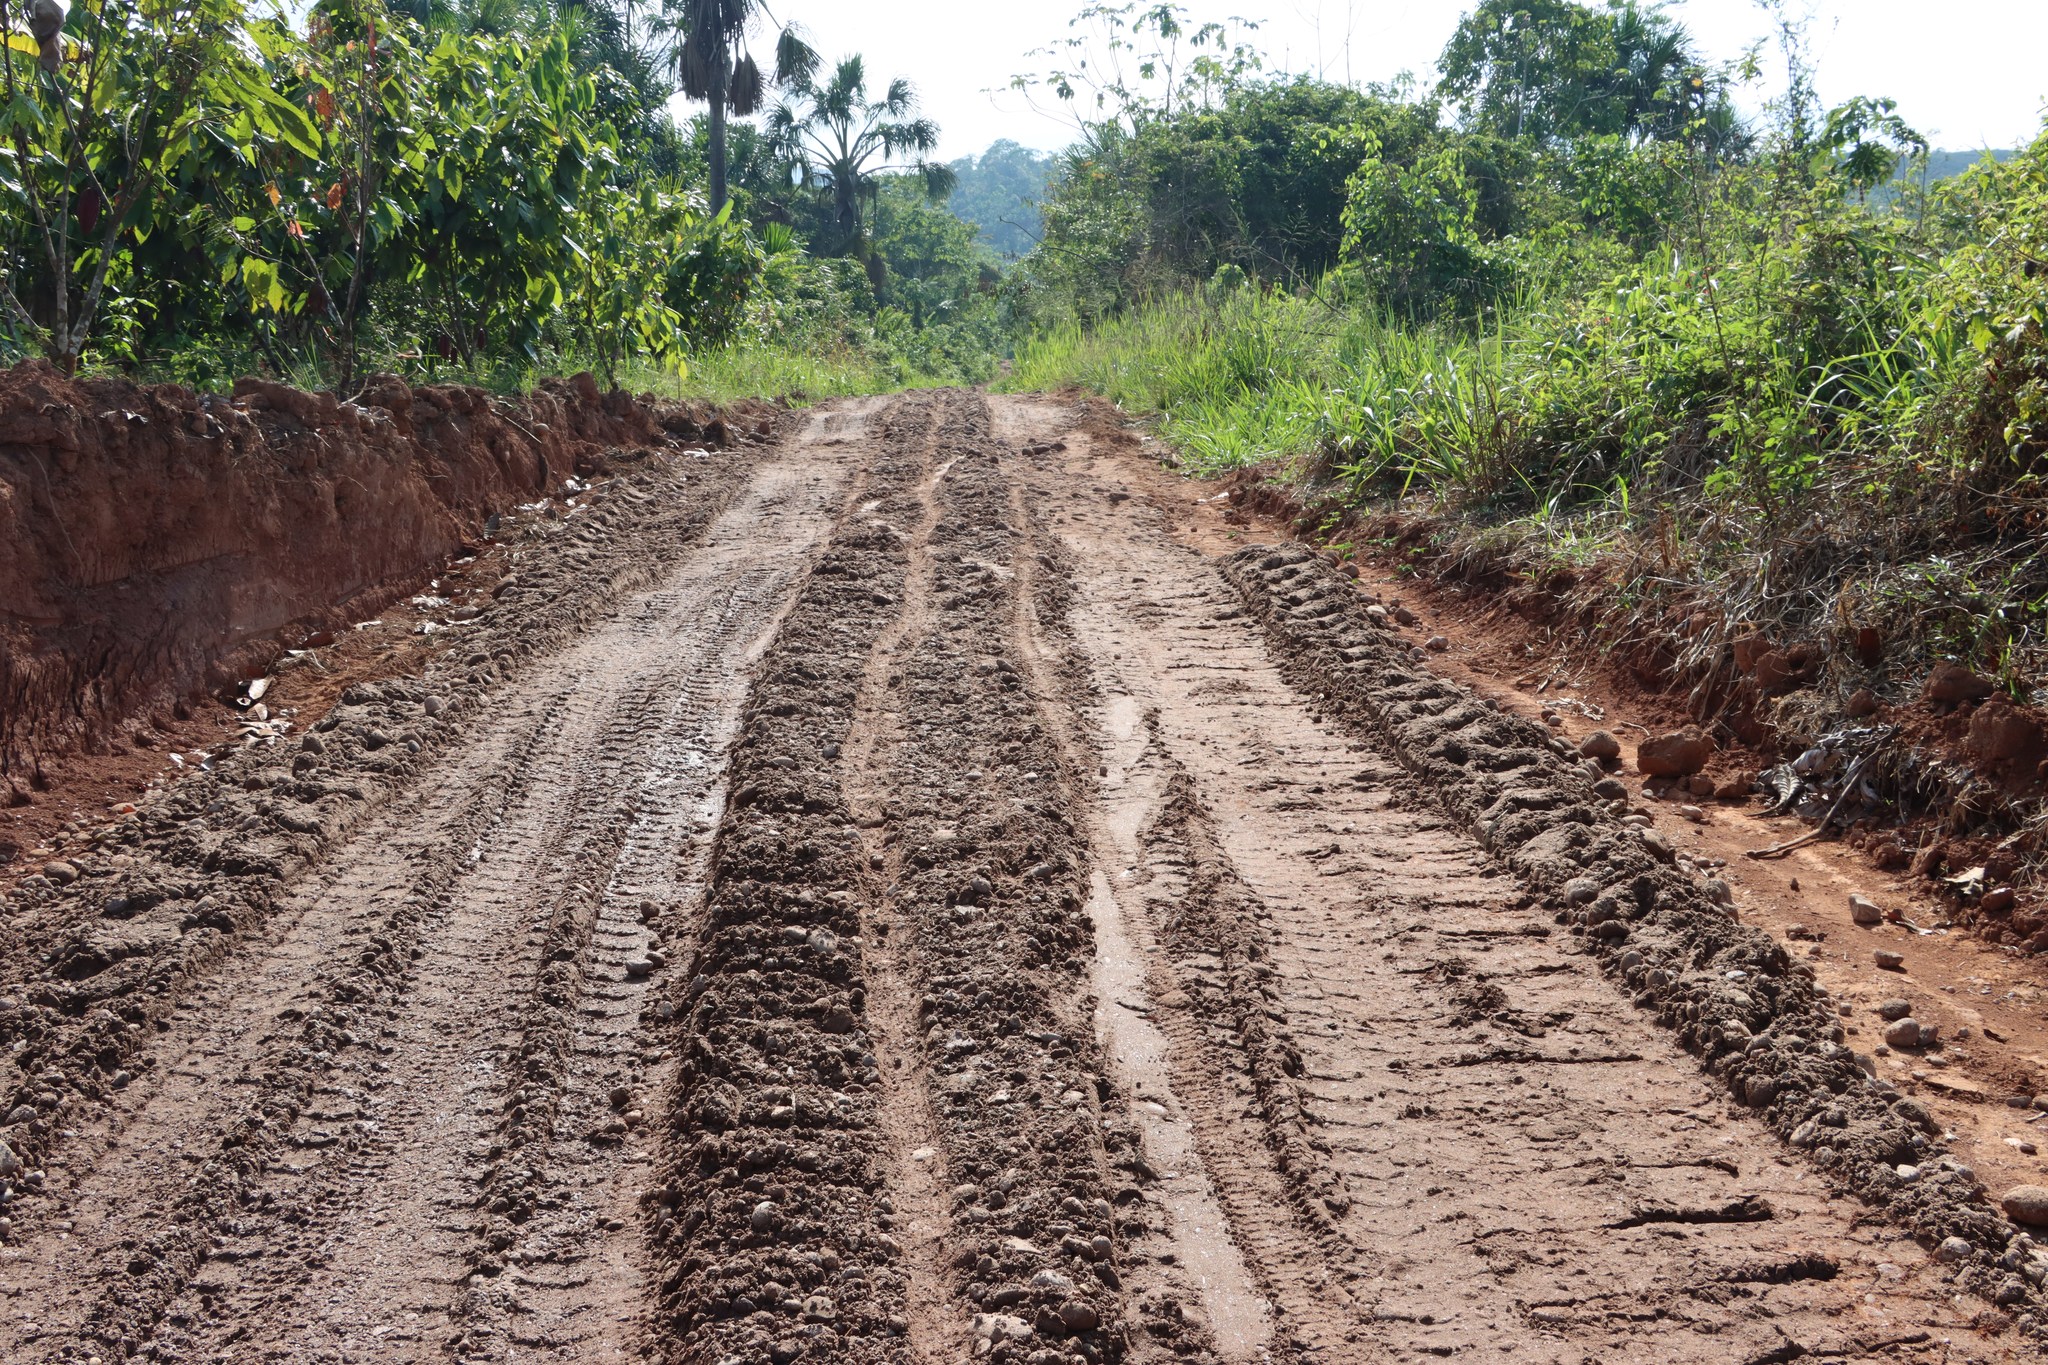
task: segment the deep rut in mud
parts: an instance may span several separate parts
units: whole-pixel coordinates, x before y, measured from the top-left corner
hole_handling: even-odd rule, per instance
[[[1570,797],[1576,777],[1534,737],[1499,729],[1353,621],[1341,584],[1295,550],[1218,563],[1177,545],[1099,462],[1068,407],[948,391],[826,407],[760,457],[666,484],[660,470],[620,481],[602,528],[531,547],[526,571],[575,607],[566,625],[523,627],[517,595],[467,671],[357,691],[284,772],[256,753],[161,819],[163,838],[67,887],[32,887],[0,948],[9,1138],[38,1170],[9,1179],[0,1350],[6,1360],[1118,1361],[2023,1359],[2042,1259],[1981,1205],[1825,1040],[1825,1003],[1752,950]],[[1900,1142],[1929,1175],[1886,1211],[1873,1164]],[[1839,1142],[1790,1113],[1804,1087],[1843,1109]],[[604,561],[612,588],[580,598],[565,565]],[[1954,1232],[1973,1250],[1949,1265],[1917,1246]]]

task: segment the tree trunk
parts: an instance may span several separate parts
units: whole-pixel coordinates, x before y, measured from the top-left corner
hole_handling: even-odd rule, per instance
[[[728,197],[727,173],[727,90],[729,78],[728,55],[724,44],[720,43],[714,56],[709,97],[710,117],[709,132],[710,210],[714,216],[724,208]]]

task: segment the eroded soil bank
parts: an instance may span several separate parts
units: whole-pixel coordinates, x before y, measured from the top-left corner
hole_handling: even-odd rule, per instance
[[[599,392],[588,376],[550,383],[516,401],[462,386],[409,386],[387,375],[350,403],[250,379],[226,397],[114,380],[71,380],[35,361],[0,373],[0,778],[15,799],[42,785],[56,759],[82,749],[100,752],[155,713],[173,714],[191,691],[255,677],[278,654],[372,616],[461,548],[486,541],[486,520],[608,467],[607,452],[678,445],[721,447],[765,429],[767,410],[722,415]]]
[[[1438,675],[1349,578],[1298,546],[1234,547],[1223,519],[1058,401],[944,392],[826,406],[749,457],[654,455],[516,534],[521,584],[465,626],[465,646],[353,688],[285,740],[237,750],[147,802],[61,877],[27,877],[0,909],[0,1102],[10,1156],[0,1247],[0,1354],[13,1361],[521,1361],[1228,1362],[2014,1360],[2037,1358],[2048,1257],[1997,1206],[2011,1174],[1980,1172],[1948,1105],[1869,1076],[1869,1051],[1808,959],[1745,918],[1746,900],[1621,814],[1553,731]]]

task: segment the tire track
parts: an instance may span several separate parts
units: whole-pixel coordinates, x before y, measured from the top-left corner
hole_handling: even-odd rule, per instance
[[[1838,1209],[1805,1173],[1771,1158],[1761,1130],[1730,1114],[1667,1037],[1629,1010],[1570,943],[1528,912],[1525,894],[1419,795],[1400,768],[1285,682],[1263,635],[1214,567],[1159,534],[1155,515],[1093,479],[1087,435],[1066,430],[1067,458],[1044,459],[1045,408],[1009,419],[1041,451],[1013,461],[1072,565],[1071,629],[1093,685],[1073,689],[1076,707],[1101,725],[1104,886],[1152,959],[1146,1014],[1170,1042],[1160,1108],[1184,1114],[1249,1276],[1273,1305],[1275,1337],[1306,1359],[1373,1360],[1474,1353],[1516,1362],[1646,1358],[1697,1362],[1784,1358],[1783,1352],[1941,1351],[1943,1340],[1990,1360],[2010,1355],[1949,1302],[1934,1266]]]
[[[843,753],[872,650],[898,615],[920,480],[926,479],[944,400],[924,394],[892,404],[870,449],[866,483],[841,519],[757,669],[728,778],[732,793],[716,836],[706,902],[685,989],[673,999],[680,1064],[667,1106],[669,1135],[646,1215],[662,1259],[660,1353],[673,1360],[914,1361],[901,1229],[886,1171],[880,1111],[889,1101],[873,1038],[864,904],[869,894],[866,850],[842,789]]]
[[[511,1300],[506,1292],[453,1305],[457,1281],[557,1255],[559,1223],[573,1215],[584,1233],[622,1229],[591,1224],[590,1205],[616,1205],[617,1157],[592,1162],[571,1194],[541,1161],[557,1119],[587,1114],[594,1077],[638,1073],[625,1030],[585,1030],[601,1053],[564,1065],[591,982],[583,979],[600,889],[620,874],[622,856],[640,866],[680,864],[696,815],[679,821],[653,801],[633,819],[643,780],[691,752],[707,797],[722,767],[712,745],[731,732],[736,677],[836,504],[846,462],[771,464],[658,590],[513,689],[467,754],[444,765],[420,802],[386,813],[296,895],[270,966],[283,979],[302,966],[360,954],[285,1013],[321,1030],[295,1046],[264,1027],[265,998],[245,992],[228,997],[233,1021],[199,1030],[184,1085],[203,1100],[146,1105],[78,1202],[105,1206],[105,1234],[48,1263],[94,1269],[65,1277],[99,1299],[68,1333],[43,1314],[29,1335],[46,1354],[80,1331],[125,1350],[148,1344],[160,1360],[221,1353],[402,1360],[454,1344],[494,1359],[508,1344],[482,1328]],[[227,1132],[232,1159],[203,1166],[196,1183],[176,1173],[180,1153],[234,1115],[202,1093],[234,1078],[258,1079],[260,1112]],[[159,1235],[177,1252],[136,1271],[133,1191],[154,1182],[187,1191],[171,1202],[179,1230]],[[638,1313],[573,1333],[578,1349],[622,1355]],[[610,984],[613,1012],[634,1019],[644,986]],[[652,1295],[608,1276],[599,1299],[643,1305]],[[550,1205],[539,1246],[521,1247],[517,1222]],[[599,1237],[614,1270],[630,1268],[629,1237]],[[619,939],[594,955],[600,978],[623,951],[645,948]],[[334,907],[356,906],[355,933],[336,938]]]

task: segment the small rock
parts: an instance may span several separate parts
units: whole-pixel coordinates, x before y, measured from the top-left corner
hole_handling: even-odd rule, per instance
[[[3,1141],[0,1141],[0,1180],[11,1180],[21,1173],[22,1167],[19,1159],[10,1146]]]
[[[632,977],[645,977],[651,975],[660,965],[650,956],[628,960],[624,965],[625,972]]]
[[[1847,714],[1852,718],[1861,719],[1877,714],[1881,704],[1873,691],[1867,688],[1861,688],[1851,695],[1846,706]]]
[[[1643,775],[1651,777],[1688,777],[1703,770],[1715,752],[1712,742],[1694,726],[1646,741],[1637,749],[1637,768]]]
[[[750,1227],[755,1234],[765,1236],[772,1232],[777,1214],[777,1207],[773,1201],[762,1200],[755,1206],[750,1215]]]
[[[1904,959],[1903,954],[1896,951],[1879,949],[1874,951],[1873,960],[1879,969],[1893,971],[1904,971]]]
[[[1917,1048],[1922,1045],[1921,1025],[1914,1019],[1909,1017],[1899,1019],[1887,1025],[1883,1035],[1886,1043],[1891,1047],[1905,1049]]]
[[[1404,605],[1396,604],[1392,609],[1393,618],[1403,627],[1416,625],[1419,619],[1414,612]]]
[[[1896,1174],[1902,1183],[1914,1183],[1921,1177],[1921,1170],[1917,1165],[1903,1164],[1896,1167]]]
[[[2012,909],[2016,900],[2016,893],[2012,887],[1999,887],[1986,892],[1980,902],[1980,908],[1987,913],[1998,914]]]
[[[1367,606],[1365,610],[1368,618],[1376,623],[1383,624],[1389,619],[1390,614],[1385,607],[1376,603]]]
[[[2015,1221],[2032,1226],[2048,1226],[2048,1187],[2036,1185],[2021,1185],[2009,1190],[2001,1200],[2001,1206],[2006,1214]]]
[[[1607,762],[1620,758],[1621,746],[1616,736],[1605,730],[1597,730],[1582,738],[1577,749],[1581,756],[1599,762]]]
[[[1705,813],[1701,807],[1688,804],[1680,806],[1678,812],[1681,817],[1693,823],[1704,823]]]
[[[438,717],[444,713],[447,707],[447,700],[439,696],[432,696],[427,699],[423,705],[424,713],[430,717]]]
[[[5,1121],[6,1126],[15,1126],[29,1122],[36,1117],[37,1112],[33,1106],[25,1104],[15,1106],[6,1116]]]
[[[611,1107],[615,1110],[624,1110],[629,1104],[631,1100],[631,1091],[629,1087],[622,1085],[612,1087],[608,1096]]]
[[[1941,1262],[1952,1264],[1967,1260],[1971,1257],[1974,1248],[1968,1241],[1958,1236],[1950,1236],[1942,1241],[1935,1251],[1936,1259]]]
[[[1651,854],[1666,864],[1674,863],[1676,858],[1675,849],[1664,836],[1652,829],[1645,828],[1640,831],[1640,836],[1644,844]]]
[[[382,731],[377,729],[372,729],[365,735],[364,740],[365,747],[371,750],[376,750],[386,746],[391,742],[390,737]]]
[[[46,878],[60,886],[69,885],[79,880],[80,874],[79,869],[69,861],[57,860],[44,865],[42,872]]]
[[[1852,894],[1849,898],[1849,904],[1852,920],[1855,924],[1863,926],[1873,926],[1883,923],[1884,914],[1881,908],[1863,896]]]
[[[1900,998],[1890,998],[1880,1003],[1874,1011],[1886,1021],[1895,1021],[1907,1018],[1913,1012],[1910,1002]]]
[[[1426,640],[1424,648],[1432,652],[1441,653],[1448,651],[1450,643],[1446,637],[1439,635]]]
[[[1625,785],[1615,778],[1609,777],[1595,783],[1592,790],[1597,798],[1609,801],[1623,800],[1627,797],[1628,791]]]
[[[1100,1325],[1100,1314],[1092,1304],[1080,1299],[1070,1299],[1061,1305],[1058,1312],[1062,1322],[1070,1333],[1079,1334],[1095,1331]]]

